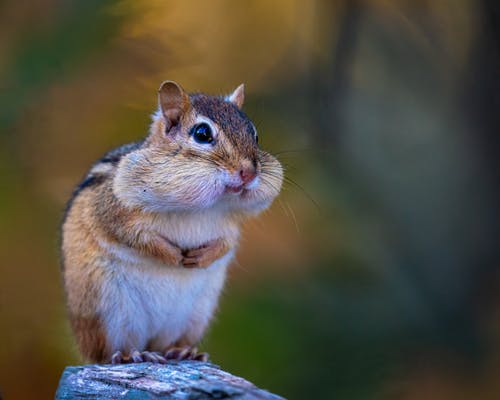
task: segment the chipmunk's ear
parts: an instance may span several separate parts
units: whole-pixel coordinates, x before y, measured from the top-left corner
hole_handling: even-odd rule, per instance
[[[189,96],[182,88],[182,87],[175,82],[171,81],[164,81],[161,85],[158,92],[159,105],[166,122],[166,131],[170,130],[172,127],[177,125],[182,115],[187,112],[190,106]]]
[[[234,104],[240,109],[242,108],[244,101],[244,84],[240,84],[233,92],[233,93],[227,96],[226,100]]]

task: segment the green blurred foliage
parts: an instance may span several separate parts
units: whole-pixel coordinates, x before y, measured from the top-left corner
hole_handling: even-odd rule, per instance
[[[215,321],[202,346],[219,365],[289,399],[495,399],[500,391],[496,378],[499,370],[498,227],[499,208],[498,73],[498,14],[492,1],[325,1],[254,1],[243,4],[222,0],[212,2],[36,0],[28,4],[13,1],[0,3],[0,248],[2,252],[0,302],[0,388],[6,399],[52,398],[64,365],[80,363],[67,323],[58,265],[58,230],[65,204],[74,186],[94,160],[111,147],[145,136],[158,84],[165,79],[177,80],[188,90],[225,94],[244,81],[247,86],[246,112],[256,121],[262,146],[276,153],[286,167],[287,177],[283,192],[270,211],[248,225]]]

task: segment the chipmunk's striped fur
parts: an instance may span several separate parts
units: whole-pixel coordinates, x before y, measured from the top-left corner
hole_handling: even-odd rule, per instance
[[[124,361],[163,361],[167,358],[197,357],[193,352],[168,352],[172,347],[193,345],[200,340],[214,312],[224,281],[227,267],[233,256],[238,242],[239,226],[244,217],[256,214],[267,207],[279,192],[282,180],[282,167],[274,157],[257,147],[255,127],[240,110],[243,103],[243,85],[225,99],[201,94],[187,95],[177,83],[166,81],[159,90],[159,112],[154,115],[150,133],[143,141],[123,146],[111,151],[93,166],[70,200],[63,225],[62,255],[64,280],[70,321],[82,354],[86,359],[95,362]]]

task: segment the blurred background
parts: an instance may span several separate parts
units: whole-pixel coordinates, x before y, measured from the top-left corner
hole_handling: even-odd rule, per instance
[[[146,135],[160,81],[174,79],[190,91],[224,94],[246,82],[246,111],[257,124],[261,146],[279,155],[289,179],[271,210],[247,225],[217,316],[202,346],[221,367],[291,399],[499,399],[500,391],[499,213],[500,209],[499,72],[499,10],[495,0],[336,0],[213,1],[129,0],[33,0],[29,2],[0,1],[0,365],[0,389],[5,399],[52,398],[64,366],[80,363],[67,322],[58,261],[59,227],[67,198],[92,162],[107,150]]]

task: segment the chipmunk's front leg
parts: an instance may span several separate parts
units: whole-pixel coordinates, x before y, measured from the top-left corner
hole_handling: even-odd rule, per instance
[[[182,250],[168,239],[157,233],[151,232],[139,232],[132,237],[134,238],[129,238],[126,242],[129,246],[137,250],[143,255],[156,258],[168,265],[177,266],[181,265],[183,258]]]
[[[161,260],[166,264],[174,266],[180,265],[183,259],[182,250],[169,240],[161,235],[155,234],[151,238],[145,245],[143,249],[145,253]]]
[[[212,264],[212,263],[226,254],[230,249],[230,245],[225,239],[220,238],[211,241],[197,248],[186,250],[182,252],[183,258],[181,262],[184,267],[189,268],[205,268]]]

